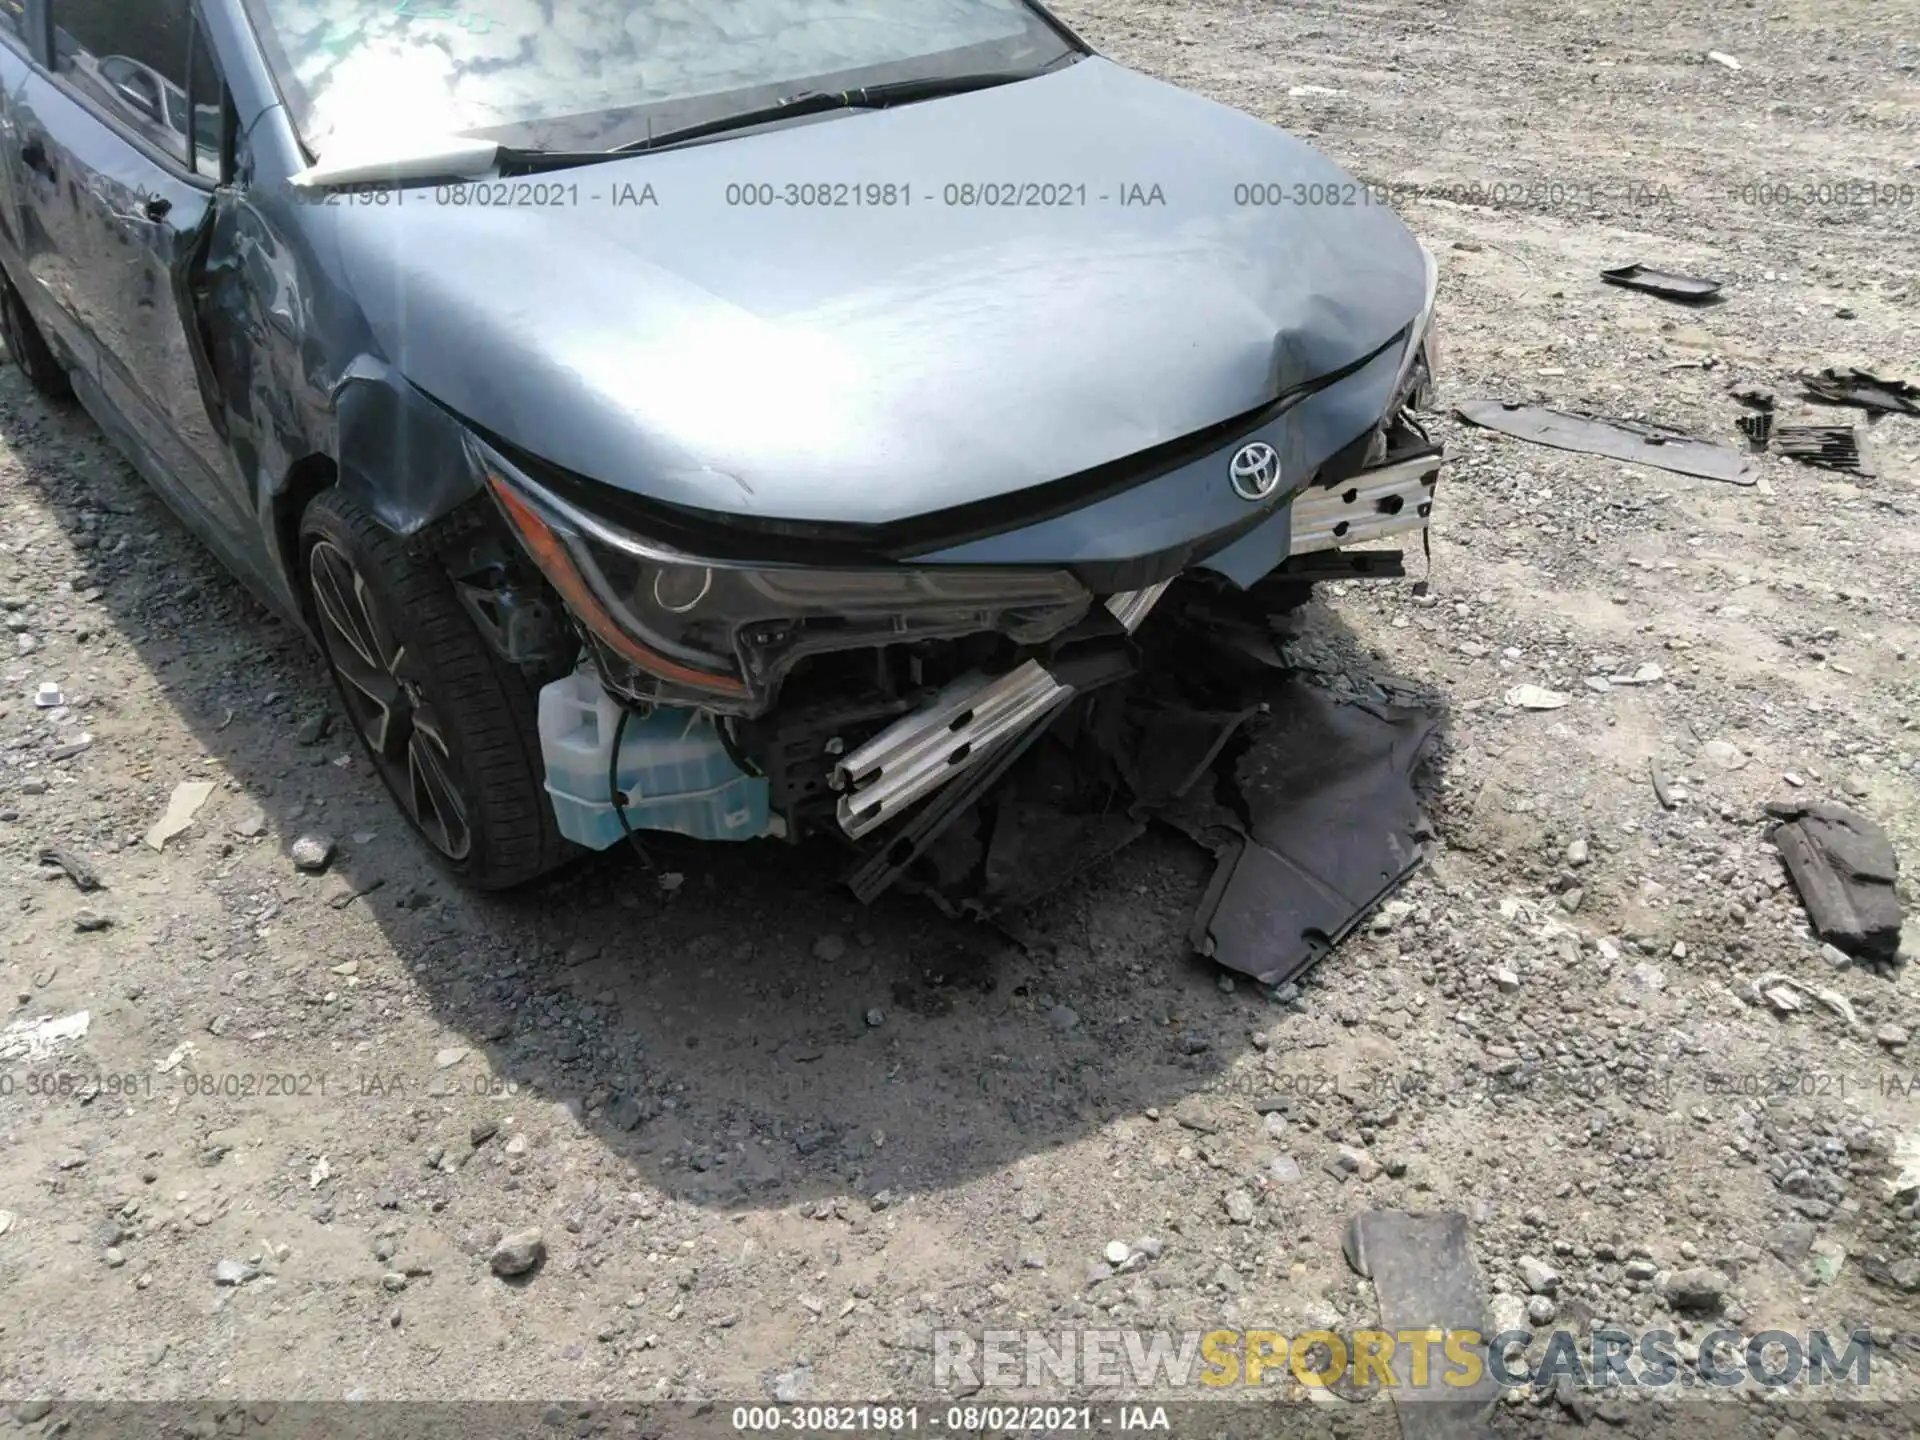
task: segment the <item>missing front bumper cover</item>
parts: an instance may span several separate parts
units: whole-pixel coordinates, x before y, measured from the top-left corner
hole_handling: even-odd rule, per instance
[[[882,826],[918,800],[975,766],[1005,741],[1024,732],[1075,690],[1074,684],[1036,660],[1028,660],[997,678],[974,673],[951,682],[932,701],[875,736],[834,768],[832,783],[841,793],[836,809],[841,830],[856,839]],[[1106,607],[1128,634],[1135,630],[1167,588],[1166,582],[1107,598]]]
[[[835,812],[842,832],[855,840],[872,833],[1051,714],[1077,689],[1074,683],[1038,660],[1029,660],[997,677],[974,673],[953,681],[926,704],[875,736],[833,768],[832,785],[840,793]],[[1409,454],[1403,449],[1332,487],[1306,489],[1293,499],[1290,557],[1311,555],[1427,528],[1444,455],[1440,446],[1424,445]],[[1167,588],[1168,581],[1109,597],[1106,607],[1129,633],[1137,628]]]

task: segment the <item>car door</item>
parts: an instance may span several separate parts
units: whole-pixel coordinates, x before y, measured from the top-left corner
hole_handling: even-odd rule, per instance
[[[45,163],[38,144],[32,106],[43,75],[37,62],[44,53],[44,9],[38,4],[29,7],[24,0],[0,0],[0,262],[48,343],[66,367],[92,374],[92,344],[72,320],[70,311],[50,301],[61,278],[48,270],[50,250],[33,208],[34,189],[45,184]]]
[[[15,116],[15,99],[33,72],[33,45],[29,20],[23,0],[0,0],[0,263],[11,277],[19,272],[23,261],[19,210],[20,186],[16,174],[19,162],[19,146]]]
[[[216,63],[186,0],[45,0],[50,18],[52,70],[27,82],[30,103],[19,110],[23,146],[39,164],[24,170],[28,204],[49,253],[32,269],[65,319],[92,346],[94,383],[78,385],[82,399],[146,476],[233,568],[259,572],[261,537],[235,476],[218,412],[209,405],[208,375],[193,307],[194,275],[204,250],[222,163],[223,94]]]

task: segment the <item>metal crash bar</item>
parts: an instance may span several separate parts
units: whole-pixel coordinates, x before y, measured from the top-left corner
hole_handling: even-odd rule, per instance
[[[894,723],[835,766],[831,782],[841,794],[836,808],[839,825],[855,839],[881,826],[994,751],[1000,742],[1024,731],[1071,691],[1036,661],[1029,660],[997,678],[973,672],[952,682],[920,709]],[[1138,627],[1171,582],[1162,582],[1138,591],[1121,592],[1107,598],[1107,608],[1130,633]]]
[[[1426,527],[1444,456],[1436,449],[1363,472],[1329,489],[1308,489],[1297,494],[1292,504],[1291,555],[1297,555],[1346,546]]]

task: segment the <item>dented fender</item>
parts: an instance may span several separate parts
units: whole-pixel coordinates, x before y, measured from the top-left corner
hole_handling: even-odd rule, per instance
[[[279,610],[305,623],[296,563],[299,516],[315,495],[335,484],[397,535],[411,535],[476,494],[481,482],[467,455],[461,425],[414,386],[379,352],[366,318],[342,281],[333,228],[295,217],[283,190],[234,186],[217,191],[212,225],[194,292],[198,324],[211,371],[210,402],[220,410],[231,452],[262,531],[276,540],[269,560]]]
[[[339,485],[355,501],[397,534],[412,534],[481,491],[483,480],[471,461],[464,427],[382,360],[364,354],[354,360],[334,387]]]

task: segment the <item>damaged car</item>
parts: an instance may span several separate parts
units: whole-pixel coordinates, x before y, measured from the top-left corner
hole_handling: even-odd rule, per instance
[[[342,5],[335,0],[32,0],[0,17],[0,316],[9,353],[43,395],[77,398],[181,517],[269,606],[315,636],[371,763],[440,861],[481,888],[525,883],[574,853],[662,830],[714,841],[835,835],[871,866],[917,854],[936,798],[979,784],[1074,702],[1133,673],[1168,590],[1235,591],[1395,572],[1366,542],[1425,532],[1443,456],[1418,422],[1433,377],[1436,264],[1378,195],[1282,129],[1110,62],[1028,0],[579,0],[556,11],[524,0]]]

